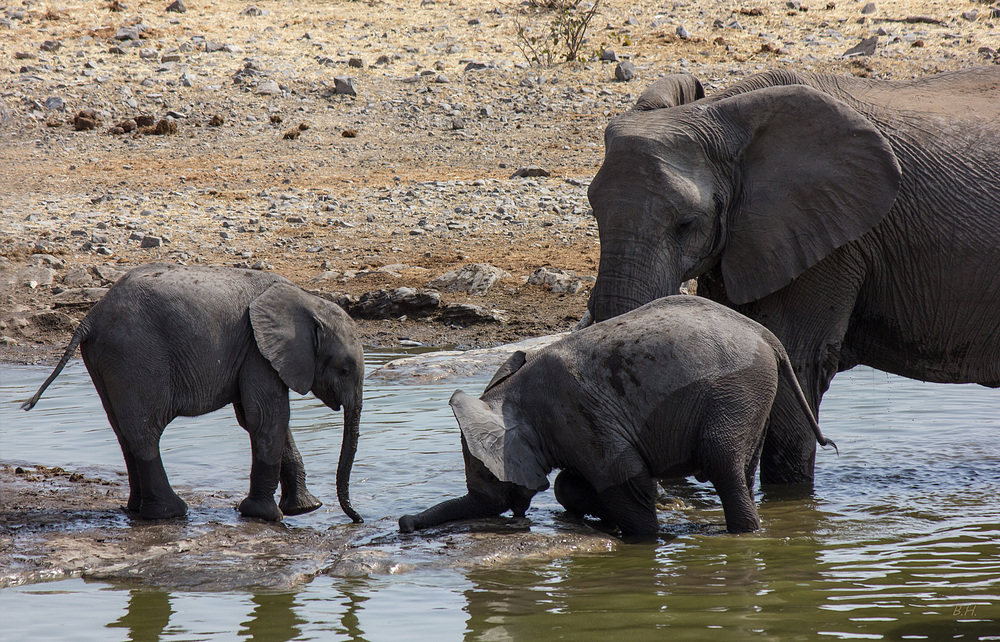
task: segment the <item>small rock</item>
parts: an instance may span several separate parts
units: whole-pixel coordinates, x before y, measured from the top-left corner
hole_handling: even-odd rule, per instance
[[[183,0],[176,0],[166,7],[165,12],[186,13],[186,7]]]
[[[338,76],[334,78],[335,88],[335,94],[344,95],[356,96],[357,94],[353,84],[353,78],[344,76]]]
[[[342,137],[347,138],[356,138],[358,134],[357,130],[351,129],[347,129],[342,131]]]
[[[163,239],[160,237],[148,235],[142,237],[141,244],[141,248],[155,248],[163,246]]]
[[[618,62],[619,59],[616,53],[611,49],[605,49],[601,52],[600,59],[602,61]]]
[[[348,61],[348,66],[355,68],[363,68],[364,64],[362,59],[357,57],[351,57]]]
[[[510,178],[527,177],[547,177],[551,176],[551,172],[538,166],[528,166],[520,168],[511,174]]]
[[[269,15],[271,13],[267,10],[261,9],[253,5],[251,5],[240,11],[238,15],[246,17],[257,17]]]
[[[460,117],[452,117],[450,128],[453,130],[461,130],[465,128],[465,121]]]
[[[146,60],[158,58],[159,54],[155,48],[149,47],[145,47],[139,50],[139,57]]]
[[[149,132],[150,133],[156,135],[170,135],[175,134],[178,130],[178,126],[175,120],[161,119],[156,124]]]
[[[379,319],[398,318],[404,315],[408,317],[425,317],[434,313],[439,307],[441,300],[440,294],[434,290],[403,287],[392,290],[383,289],[363,294],[354,305],[350,306],[349,311],[352,316],[368,319]]]
[[[876,12],[877,8],[874,2],[867,2],[861,10],[861,14],[867,15]]]
[[[142,128],[151,127],[155,124],[155,118],[151,115],[138,115],[134,119],[138,127]]]
[[[254,93],[257,95],[270,95],[272,96],[281,95],[282,91],[277,82],[273,81],[265,81],[257,87]]]
[[[869,56],[873,55],[876,49],[878,41],[878,36],[876,35],[862,40],[860,43],[849,49],[842,54],[844,57],[865,56]]]
[[[85,131],[95,129],[97,125],[96,113],[91,110],[85,110],[78,113],[74,118],[74,129],[77,131]]]
[[[48,52],[54,52],[61,48],[62,44],[60,41],[49,40],[44,42],[40,46],[40,50]]]
[[[116,40],[123,41],[127,40],[136,41],[140,39],[140,33],[137,27],[133,26],[124,26],[118,29],[114,37]]]
[[[451,303],[443,307],[438,316],[439,320],[445,323],[454,323],[462,325],[469,325],[481,323],[506,323],[509,317],[501,310],[489,310],[477,305],[462,303]]]
[[[428,287],[450,292],[458,291],[474,295],[484,295],[498,280],[511,278],[510,274],[505,271],[488,264],[482,263],[478,264],[467,264],[458,270],[449,272],[434,279],[429,283]]]
[[[584,287],[582,279],[578,277],[573,271],[542,267],[534,271],[529,277],[527,283],[534,285],[548,286],[553,293],[566,293],[575,294],[581,291]]]
[[[676,33],[682,40],[686,40],[690,39],[690,34],[688,30],[682,25],[677,27]]]
[[[624,82],[631,81],[635,76],[635,68],[634,64],[627,60],[621,62],[616,66],[615,77],[618,81]]]
[[[283,140],[295,140],[300,136],[301,132],[299,129],[293,129],[285,132],[283,136]]]
[[[216,113],[209,121],[208,125],[212,127],[217,127],[222,126],[225,122],[224,117]]]
[[[964,12],[960,15],[964,19],[971,22],[975,22],[978,19],[979,13],[976,9],[971,11]]]
[[[65,109],[65,101],[60,97],[55,96],[51,96],[45,100],[44,105],[47,109],[60,111]]]

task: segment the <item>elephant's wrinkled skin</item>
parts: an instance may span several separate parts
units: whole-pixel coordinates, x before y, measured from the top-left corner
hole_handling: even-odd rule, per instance
[[[629,538],[652,536],[657,530],[655,479],[694,475],[712,481],[722,501],[729,532],[756,531],[760,524],[751,492],[768,414],[782,373],[798,391],[784,348],[767,329],[723,306],[699,297],[676,296],[663,298],[617,318],[580,331],[535,353],[516,353],[501,367],[478,401],[458,390],[450,402],[461,428],[468,494],[400,519],[400,530],[407,532],[458,519],[492,516],[510,510],[523,517],[534,494],[549,487],[546,476],[554,468],[562,469],[555,482],[556,499],[572,514],[597,516]],[[826,443],[800,390],[800,406],[814,427],[816,440]]]
[[[184,516],[187,505],[172,490],[160,459],[159,440],[166,425],[178,416],[199,416],[232,403],[239,423],[250,435],[253,458],[249,493],[238,508],[243,515],[270,520],[316,510],[322,503],[306,489],[303,463],[289,430],[289,388],[303,395],[310,391],[332,410],[344,406],[344,435],[337,475],[338,495],[342,508],[356,522],[362,519],[350,504],[348,486],[356,448],[362,406],[363,354],[353,321],[339,306],[307,293],[280,276],[252,270],[153,264],[131,270],[95,305],[80,324],[60,363],[34,396],[21,407],[29,411],[72,356],[78,346],[123,451],[131,488],[127,509],[148,520]],[[272,497],[281,482],[280,508]]]
[[[814,413],[835,374],[860,364],[924,381],[1000,385],[1000,336],[995,325],[1000,304],[1000,246],[995,235],[1000,226],[1000,68],[993,65],[896,82],[842,76],[774,71],[749,78],[718,94],[703,99],[692,76],[670,76],[654,84],[633,110],[614,119],[605,131],[606,159],[588,190],[602,240],[599,274],[588,306],[593,319],[599,322],[676,291],[683,281],[699,276],[699,290],[766,325],[784,343]],[[780,386],[760,463],[762,483],[812,483],[815,454],[814,439],[787,386]]]

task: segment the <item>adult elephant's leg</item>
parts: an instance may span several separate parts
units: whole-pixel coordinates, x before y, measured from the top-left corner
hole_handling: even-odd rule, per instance
[[[287,396],[282,400],[261,395],[259,390],[242,390],[242,401],[233,403],[237,419],[250,436],[252,455],[250,486],[247,497],[240,503],[238,509],[242,515],[272,521],[280,521],[282,514],[273,497],[278,487],[282,453],[284,449],[290,415]]]
[[[843,349],[843,342],[864,276],[863,262],[857,249],[839,251],[805,273],[784,289],[759,301],[734,308],[770,329],[784,345],[800,385],[816,417],[822,397],[837,372],[855,365]],[[779,380],[778,392],[770,414],[770,420],[760,461],[761,484],[813,484],[816,447],[815,436],[788,382],[782,376]]]
[[[280,510],[286,515],[297,515],[313,511],[322,506],[322,502],[308,491],[306,484],[306,474],[302,459],[289,430],[286,434],[280,465],[280,475],[281,497],[279,503]]]
[[[601,509],[604,514],[597,516],[607,523],[615,525],[619,528],[622,538],[627,541],[638,541],[652,538],[657,534],[659,527],[655,506],[656,482],[649,474],[641,460],[636,456],[627,461],[623,457],[619,459],[622,475],[628,475],[625,479],[614,480],[611,485],[597,493]]]

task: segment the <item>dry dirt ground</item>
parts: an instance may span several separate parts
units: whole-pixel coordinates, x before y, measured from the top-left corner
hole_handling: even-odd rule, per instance
[[[359,295],[382,288],[425,287],[431,279],[469,263],[489,263],[511,274],[484,295],[442,293],[442,303],[468,302],[500,313],[501,322],[453,322],[436,316],[359,322],[367,345],[392,346],[407,338],[432,345],[484,346],[567,329],[584,313],[589,282],[577,293],[552,293],[547,286],[526,284],[527,275],[544,265],[593,277],[600,257],[597,233],[586,198],[586,187],[601,163],[603,127],[658,76],[684,71],[698,75],[710,93],[759,70],[786,68],[899,79],[977,64],[995,64],[1000,38],[996,6],[968,1],[767,0],[646,2],[601,1],[580,53],[586,62],[531,65],[520,49],[519,25],[546,42],[555,13],[540,0],[412,0],[406,4],[367,2],[189,0],[183,13],[167,11],[168,0],[24,2],[0,10],[0,280],[0,359],[33,363],[58,354],[77,322],[117,271],[152,260],[255,267],[278,271],[313,291]],[[597,59],[605,48],[636,65],[633,81],[615,81],[616,62]],[[122,133],[114,127],[141,114],[163,125]],[[871,35],[878,38],[873,54],[846,58],[843,53]],[[540,166],[549,177],[511,178],[515,169]],[[89,109],[95,128],[77,131],[76,116]],[[347,77],[356,95],[337,93],[337,77]]]

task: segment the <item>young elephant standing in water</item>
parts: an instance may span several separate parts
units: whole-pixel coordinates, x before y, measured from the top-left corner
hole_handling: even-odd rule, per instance
[[[123,451],[130,485],[127,509],[148,520],[184,516],[187,506],[169,485],[159,453],[159,440],[166,425],[178,416],[200,416],[232,403],[240,425],[249,432],[253,456],[249,492],[238,508],[243,515],[269,520],[316,510],[322,503],[306,489],[304,465],[289,430],[289,388],[301,394],[310,392],[335,411],[344,406],[344,434],[337,474],[338,498],[343,509],[355,522],[363,521],[350,504],[348,484],[357,444],[362,403],[363,354],[353,321],[338,305],[307,293],[279,275],[251,270],[152,264],[129,270],[85,316],[56,369],[23,408],[30,411],[79,346],[86,365]],[[274,493],[281,482],[281,504],[275,505]]]
[[[750,532],[761,527],[751,492],[767,421],[781,373],[792,384],[820,445],[827,445],[799,387],[782,345],[766,328],[727,308],[696,296],[670,296],[578,332],[536,353],[517,352],[501,367],[478,401],[458,390],[449,401],[460,426],[469,494],[399,519],[400,531],[410,532],[452,520],[493,516],[509,510],[523,517],[534,494],[548,488],[547,475],[554,468],[562,469],[555,481],[555,497],[571,514],[595,516],[618,527],[623,537],[650,537],[659,530],[655,507],[656,479],[691,476],[711,481],[721,499],[729,533]]]

